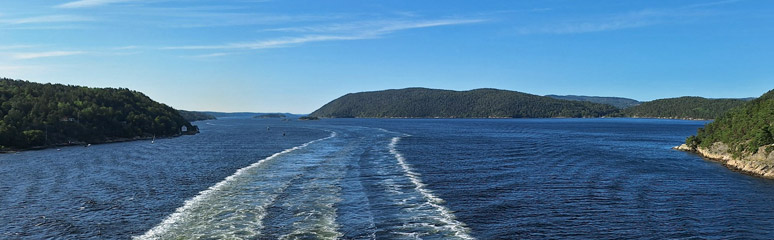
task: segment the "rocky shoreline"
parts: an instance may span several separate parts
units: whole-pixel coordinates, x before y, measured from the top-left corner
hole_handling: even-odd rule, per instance
[[[138,136],[130,138],[109,138],[99,141],[92,141],[86,142],[78,141],[66,143],[58,143],[42,146],[36,146],[28,148],[21,149],[11,148],[0,149],[0,154],[6,154],[17,153],[25,151],[42,150],[46,149],[55,148],[74,146],[86,146],[115,143],[136,141],[157,139],[172,138],[181,136],[186,135],[193,135],[198,133],[198,128],[195,132],[185,133],[163,136]]]
[[[765,146],[760,148],[757,153],[745,156],[741,158],[736,158],[728,153],[728,147],[725,143],[715,142],[709,149],[700,147],[692,148],[684,144],[674,147],[673,149],[695,153],[705,158],[706,159],[719,162],[731,169],[747,174],[772,179],[774,179],[774,151],[767,153],[765,148],[771,146]]]

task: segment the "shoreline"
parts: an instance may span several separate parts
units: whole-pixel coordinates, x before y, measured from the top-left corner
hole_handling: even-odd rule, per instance
[[[102,141],[92,142],[82,142],[60,143],[52,144],[44,146],[37,146],[28,148],[20,149],[4,149],[0,150],[0,154],[13,154],[22,152],[43,150],[47,149],[63,147],[83,146],[86,147],[93,145],[98,145],[116,143],[138,141],[145,140],[149,140],[153,139],[153,136],[149,137],[142,137],[139,136],[131,138],[110,138],[106,140]],[[155,137],[157,139],[162,139],[178,137],[186,135],[193,135],[198,134],[198,132],[193,134],[179,134],[163,136],[159,136]]]
[[[693,153],[707,160],[720,163],[731,170],[748,175],[770,179],[774,179],[774,156],[774,152],[766,154],[764,149],[760,149],[757,153],[741,159],[735,158],[724,151],[728,148],[722,143],[715,143],[710,149],[702,148],[693,149],[684,144],[671,148],[676,150]]]
[[[321,119],[645,119],[668,120],[674,120],[697,121],[713,121],[714,119],[687,118],[683,118],[647,117],[609,117],[604,116],[600,117],[544,117],[546,118],[538,117],[531,118],[523,117],[518,118],[514,117],[318,117]]]

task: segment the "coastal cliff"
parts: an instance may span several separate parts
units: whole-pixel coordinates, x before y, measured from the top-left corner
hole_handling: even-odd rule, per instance
[[[711,147],[707,148],[700,147],[692,148],[685,144],[675,147],[673,149],[695,153],[707,159],[719,162],[730,168],[747,174],[774,179],[774,151],[767,151],[766,148],[770,147],[774,147],[774,144],[767,146],[760,147],[756,153],[743,157],[734,157],[729,151],[729,146],[721,142],[716,142]]]
[[[774,128],[774,89],[758,98],[732,109],[719,118],[699,129],[696,135],[688,137],[683,145],[676,147],[676,149],[694,152],[704,157],[722,162],[729,167],[743,172],[768,178],[774,178]]]

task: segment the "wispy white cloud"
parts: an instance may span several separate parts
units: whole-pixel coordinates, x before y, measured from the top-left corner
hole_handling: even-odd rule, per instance
[[[721,5],[725,5],[740,2],[743,0],[720,0],[722,1],[708,2],[704,3],[700,3],[692,5],[685,6],[684,8],[698,8],[716,6]]]
[[[74,22],[78,22],[93,21],[93,19],[88,17],[81,16],[75,15],[45,15],[43,16],[39,16],[22,18],[8,19],[0,19],[0,23],[5,24],[10,24],[15,25],[26,24],[49,23],[57,23]]]
[[[217,53],[203,54],[191,56],[190,57],[190,58],[195,59],[212,59],[225,56],[233,55],[235,53],[223,52],[215,52]]]
[[[441,20],[409,21],[395,21],[367,22],[344,24],[338,24],[295,28],[275,29],[276,31],[295,32],[301,32],[308,35],[272,39],[249,42],[232,43],[217,45],[206,45],[184,46],[167,47],[163,49],[187,49],[191,50],[214,49],[260,49],[286,47],[312,42],[335,41],[358,40],[379,38],[392,33],[403,30],[453,25],[478,23],[486,21],[485,19],[445,19]]]
[[[0,45],[0,51],[10,50],[23,49],[37,47],[36,45]]]
[[[59,57],[77,55],[85,54],[85,52],[81,51],[49,51],[45,52],[37,52],[17,53],[12,55],[12,58],[17,59],[23,59],[21,60],[30,59],[44,58],[53,57]]]
[[[544,26],[530,27],[526,27],[518,29],[518,33],[523,34],[569,34],[584,33],[599,32],[643,27],[661,23],[663,20],[657,17],[659,14],[655,14],[652,12],[638,12],[607,17],[599,19],[587,20],[580,20],[551,24]]]
[[[735,3],[742,0],[727,0],[721,1],[698,4],[672,8],[660,9],[649,9],[619,14],[615,14],[604,16],[596,16],[583,19],[575,19],[562,22],[549,23],[544,25],[523,27],[516,29],[519,34],[573,34],[611,31],[645,27],[669,23],[684,22],[702,17],[713,16],[716,12],[708,8],[712,7]]]
[[[141,48],[140,46],[130,45],[128,46],[123,46],[111,48],[114,50],[132,50]]]
[[[84,8],[95,7],[117,3],[132,2],[137,0],[78,0],[76,1],[69,2],[62,4],[56,6],[59,8]]]

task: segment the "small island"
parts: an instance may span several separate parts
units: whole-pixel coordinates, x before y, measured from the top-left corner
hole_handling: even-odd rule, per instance
[[[266,114],[263,114],[252,117],[255,118],[266,119],[269,118],[286,118],[287,116],[283,114],[277,113],[270,113]]]
[[[680,150],[694,152],[706,158],[722,162],[728,167],[749,174],[770,178],[774,178],[774,89],[739,107],[732,109],[721,117],[699,129],[696,135],[688,137],[686,143],[674,148]]]
[[[297,120],[320,120],[320,118],[318,117],[308,116],[304,116],[302,117],[301,117]]]

